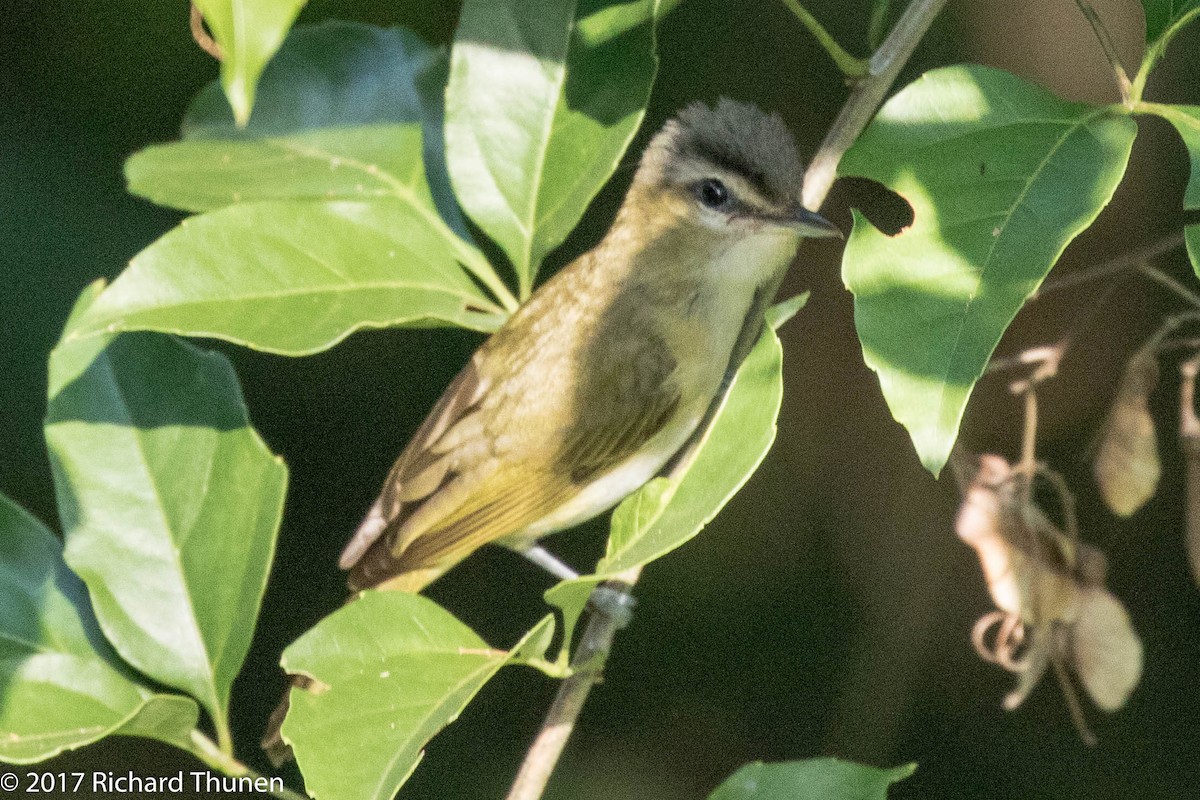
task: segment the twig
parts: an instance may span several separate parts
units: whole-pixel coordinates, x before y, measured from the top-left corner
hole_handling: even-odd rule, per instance
[[[593,606],[590,617],[571,662],[572,674],[562,682],[540,730],[526,755],[506,800],[536,800],[541,797],[590,692],[601,676],[609,655],[616,632],[627,621],[599,606]],[[604,585],[608,590],[617,592],[610,600],[632,599],[629,593],[639,576],[641,567],[635,567]]]
[[[806,171],[803,194],[803,206],[813,209],[819,208],[833,183],[840,159],[863,131],[919,42],[945,5],[947,0],[915,0],[906,9],[887,38],[869,60],[868,75],[856,85]]]
[[[1162,271],[1147,264],[1140,264],[1137,268],[1139,272],[1169,289],[1177,295],[1194,306],[1200,307],[1200,296],[1191,291]]]
[[[1165,253],[1182,246],[1185,241],[1183,232],[1178,231],[1137,250],[1122,254],[1104,263],[1075,272],[1058,279],[1044,283],[1028,300],[1038,300],[1051,293],[1080,284],[1105,277],[1112,274],[1135,268]]]
[[[1122,102],[1125,106],[1130,106],[1132,102],[1132,84],[1115,48],[1108,30],[1106,26],[1088,0],[1076,0],[1076,4],[1083,15],[1089,23],[1113,71]]]
[[[833,183],[839,160],[871,119],[897,75],[947,0],[912,0],[890,34],[869,61],[869,72],[854,88],[806,172],[803,197],[806,207],[819,208]],[[526,756],[506,800],[536,800],[541,797],[587,697],[603,667],[616,632],[623,619],[597,609],[592,613],[572,662],[582,664],[578,672],[561,684],[543,725]],[[786,265],[761,291],[734,348],[722,386],[727,390],[738,368],[762,332],[762,313],[781,285],[786,273]],[[726,394],[724,390],[715,397],[703,422],[682,449],[684,458],[676,461],[674,470],[687,463],[705,437]],[[620,576],[620,596],[627,597],[636,582],[639,570]]]
[[[824,49],[847,79],[859,79],[868,75],[868,61],[854,56],[845,50],[828,32],[814,16],[797,0],[782,0],[783,4],[793,13]]]
[[[223,61],[223,53],[220,46],[205,28],[203,17],[199,8],[193,3],[190,7],[190,28],[193,39],[200,48],[218,61]]]

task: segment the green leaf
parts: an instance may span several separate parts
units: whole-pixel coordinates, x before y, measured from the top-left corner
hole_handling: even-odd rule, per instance
[[[546,592],[546,601],[562,610],[564,619],[564,647],[569,647],[574,628],[595,585],[631,568],[647,564],[686,543],[708,524],[757,469],[773,442],[782,395],[782,349],[773,327],[768,326],[740,367],[724,403],[686,472],[675,480],[655,479],[623,501],[613,513],[606,553],[592,574],[562,582]],[[771,325],[780,325],[793,315],[807,298],[806,294],[775,306],[767,315]]]
[[[221,736],[226,736],[229,690],[248,650],[273,553],[286,484],[286,469],[250,427],[234,372],[225,358],[159,335],[135,334],[60,343],[51,355],[46,430],[60,511],[67,538],[66,561],[87,585],[102,629],[124,659],[154,680],[192,694],[211,715]],[[86,315],[93,291],[87,292],[72,316]]]
[[[485,331],[498,327],[504,316],[481,294],[458,263],[441,233],[428,225],[425,217],[404,202],[383,199],[372,202],[307,203],[291,201],[266,202],[220,210],[188,220],[142,252],[84,314],[68,327],[67,341],[79,341],[99,333],[140,329],[219,338],[261,350],[289,355],[303,355],[326,349],[358,329],[402,324],[417,325],[454,324]]]
[[[0,762],[33,763],[114,734],[147,736],[178,744],[185,741],[198,719],[198,708],[190,698],[157,694],[131,680],[103,637],[95,621],[83,585],[63,564],[60,541],[45,527],[8,498],[0,494]]]
[[[271,140],[261,147],[276,149],[275,158],[291,155],[286,173],[302,170],[305,178],[294,194],[286,194],[287,180],[272,169],[246,169],[254,160],[235,169],[223,163],[225,155],[235,159],[239,152],[228,147],[220,152],[222,163],[190,160],[190,151],[179,143],[154,147],[133,156],[125,167],[131,191],[159,203],[191,211],[209,210],[232,202],[256,199],[343,196],[356,185],[375,186],[382,182],[424,204],[430,191],[437,210],[467,246],[474,263],[487,264],[470,243],[445,170],[442,119],[448,60],[444,49],[431,47],[413,32],[402,28],[381,28],[349,22],[328,22],[296,29],[263,75],[253,119],[245,129],[237,127],[216,83],[208,85],[193,101],[183,123],[184,140]],[[200,181],[215,189],[198,198],[193,186]],[[315,134],[317,142],[291,136],[307,132]],[[264,191],[263,179],[273,179],[271,191]],[[346,130],[364,128],[363,134]]]
[[[1063,102],[1041,89],[1003,71],[979,66],[956,66],[931,71],[890,99],[840,164],[840,174],[872,178],[898,192],[914,209],[914,224],[894,237],[883,235],[858,214],[843,259],[843,280],[855,296],[855,319],[866,362],[877,373],[892,413],[908,430],[924,466],[936,475],[945,463],[970,394],[1005,329],[1068,244],[1097,217],[1124,174],[1136,127],[1132,119],[1102,108]]]
[[[447,99],[446,141],[449,169],[455,190],[469,216],[501,247],[515,269],[523,297],[528,294],[542,259],[574,228],[592,198],[612,174],[642,120],[657,67],[654,27],[656,0],[468,0],[464,3],[452,53]]]
[[[1190,176],[1184,193],[1184,209],[1200,209],[1200,106],[1195,106],[1160,104],[1147,104],[1150,110],[1172,124],[1180,135],[1188,152],[1190,164]]]
[[[482,292],[469,273],[506,300],[509,293],[478,249],[467,238],[442,165],[440,93],[447,59],[409,31],[347,24],[330,24],[295,32],[264,80],[259,111],[246,131],[238,131],[203,91],[184,125],[191,139],[146,149],[131,158],[125,167],[131,190],[156,202],[190,211],[219,211],[189,220],[139,255],[71,334],[143,330],[212,336],[268,351],[297,355],[326,349],[358,329],[397,325],[458,325],[485,331],[498,327],[506,312]]]
[[[289,673],[305,675],[314,681],[312,688],[291,690],[290,709],[282,728],[283,738],[293,749],[310,794],[319,800],[390,800],[420,762],[423,747],[437,732],[456,719],[471,698],[511,658],[539,657],[552,632],[553,617],[544,618],[510,653],[493,649],[460,621],[429,599],[408,593],[368,591],[319,623],[284,651],[282,664]]]
[[[1169,28],[1190,11],[1200,8],[1200,0],[1142,0],[1146,18],[1146,41],[1150,43],[1155,41]]]
[[[398,27],[384,28],[344,21],[328,21],[295,28],[264,72],[258,87],[255,113],[245,128],[237,125],[216,81],[206,86],[192,100],[182,125],[183,138],[254,138],[282,136],[307,130],[420,122],[437,119],[438,90],[443,88],[447,59],[443,49],[432,47],[410,30]],[[442,84],[425,84],[425,75],[441,70]]]
[[[910,776],[916,769],[915,763],[888,769],[880,769],[826,757],[799,761],[770,764],[758,762],[742,767],[723,783],[709,796],[708,800],[886,800],[889,786]]]
[[[306,0],[194,0],[221,50],[221,83],[238,124],[246,125],[254,105],[256,85],[267,63],[279,48]]]

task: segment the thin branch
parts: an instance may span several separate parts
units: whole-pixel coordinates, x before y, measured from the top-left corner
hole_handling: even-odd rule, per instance
[[[1132,103],[1132,84],[1115,48],[1109,32],[1103,21],[1088,0],[1076,0],[1076,4],[1083,15],[1089,23],[1113,71],[1123,104],[1129,107]]]
[[[868,75],[868,61],[854,56],[845,50],[828,32],[814,16],[797,0],[782,0],[783,4],[793,13],[823,48],[847,79],[859,79]]]
[[[1170,290],[1195,307],[1200,307],[1200,296],[1188,289],[1173,278],[1159,270],[1147,264],[1140,264],[1137,268],[1142,274]]]
[[[803,195],[803,206],[812,209],[820,208],[836,176],[836,170],[841,158],[865,128],[919,42],[945,5],[947,0],[914,0],[906,9],[887,38],[869,60],[868,76],[856,85],[806,171]]]
[[[1185,241],[1183,232],[1179,231],[1164,237],[1144,247],[1118,256],[1101,264],[1078,271],[1045,283],[1030,297],[1030,301],[1041,299],[1048,294],[1131,269],[1137,268],[1144,263],[1183,245]]]
[[[200,48],[218,61],[223,61],[223,53],[220,46],[205,28],[203,17],[199,8],[193,3],[190,7],[190,28],[193,39]]]
[[[507,800],[536,800],[541,797],[592,688],[599,681],[608,658],[616,632],[629,618],[613,612],[598,604],[593,604],[591,615],[571,662],[572,674],[562,682],[540,730],[529,750],[507,796]],[[622,599],[631,604],[630,590],[639,577],[640,568],[634,568],[603,586],[611,593],[605,603],[620,603]]]
[[[866,126],[899,73],[947,0],[912,0],[890,34],[869,61],[868,73],[854,88],[806,172],[803,197],[806,207],[819,208],[833,183],[838,161]],[[529,749],[506,800],[536,800],[541,797],[584,704],[607,659],[616,632],[627,619],[595,607],[571,663],[579,669],[561,684],[543,725]],[[722,384],[723,389],[714,399],[701,425],[681,450],[685,455],[672,466],[674,474],[693,457],[708,431],[741,363],[762,332],[762,314],[779,289],[787,270],[785,265],[762,289],[737,341]],[[641,572],[636,569],[620,576],[616,597],[631,600],[630,592]]]

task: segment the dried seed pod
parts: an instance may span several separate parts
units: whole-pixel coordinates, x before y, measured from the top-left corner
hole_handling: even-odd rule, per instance
[[[1110,712],[1122,707],[1140,679],[1143,659],[1142,645],[1122,604],[1109,592],[1098,586],[1082,591],[1079,612],[1070,634],[1075,670],[1083,686],[1098,707]]]
[[[1131,516],[1155,494],[1161,471],[1153,418],[1150,413],[1148,399],[1157,382],[1158,366],[1154,351],[1143,347],[1129,361],[1101,434],[1094,465],[1094,474],[1106,504],[1118,516]]]

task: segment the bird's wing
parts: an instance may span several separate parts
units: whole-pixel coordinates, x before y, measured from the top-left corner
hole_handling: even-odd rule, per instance
[[[480,378],[474,359],[450,386],[391,471],[382,494],[345,551],[340,562],[343,569],[351,569],[350,583],[356,588],[374,586],[399,574],[451,565],[483,545],[537,523],[571,500],[589,481],[627,460],[670,421],[681,398],[668,378],[673,364],[653,381],[656,391],[640,394],[640,403],[614,396],[611,402],[598,402],[594,413],[565,433],[547,430],[546,443],[556,452],[539,454],[536,467],[518,460],[490,458],[492,443],[477,416],[479,401],[488,388]],[[524,425],[520,416],[523,405],[517,397],[508,424],[528,431],[537,421]],[[454,463],[475,463],[475,468],[455,472]],[[477,447],[479,452],[463,453]]]

